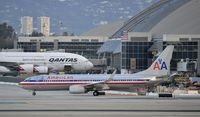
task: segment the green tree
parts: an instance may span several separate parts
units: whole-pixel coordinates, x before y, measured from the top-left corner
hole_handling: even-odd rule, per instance
[[[71,33],[71,36],[74,36],[74,33]]]
[[[9,48],[10,49],[14,47],[13,45],[14,43],[14,39],[18,38],[17,37],[15,32],[12,26],[10,26],[6,23],[2,23],[1,25],[0,23],[0,49],[5,48]]]
[[[43,34],[36,31],[33,31],[31,35],[30,36],[34,37],[38,37],[45,36]]]
[[[68,36],[68,32],[63,32],[62,36]]]
[[[12,26],[7,25],[7,23],[3,23],[1,24],[0,25],[0,37],[1,39],[14,38],[16,37],[16,35],[15,31]]]

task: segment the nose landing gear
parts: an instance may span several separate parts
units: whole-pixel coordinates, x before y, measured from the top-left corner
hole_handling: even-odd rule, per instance
[[[32,93],[33,96],[37,96],[36,95],[35,89]]]

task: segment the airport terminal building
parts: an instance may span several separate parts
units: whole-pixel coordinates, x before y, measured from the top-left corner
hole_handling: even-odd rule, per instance
[[[125,22],[121,22],[121,21],[98,27],[85,33],[80,36],[70,37],[64,37],[47,37],[47,39],[42,39],[45,37],[37,37],[37,39],[33,39],[33,37],[20,37],[18,41],[15,45],[16,48],[22,48],[26,51],[40,51],[41,49],[52,50],[63,49],[67,52],[77,53],[91,58],[100,59],[106,57],[107,62],[107,66],[118,68],[123,73],[130,73],[140,71],[146,69],[152,62],[154,57],[158,53],[162,51],[166,46],[171,44],[175,46],[173,57],[171,63],[171,70],[176,71],[177,67],[177,63],[182,59],[188,59],[191,61],[196,61],[197,65],[195,69],[200,76],[200,12],[200,0],[161,0],[131,18]],[[72,39],[65,39],[70,38]]]
[[[86,36],[53,36],[51,37],[19,37],[17,42],[15,42],[15,48],[21,48],[26,52],[36,52],[51,51],[55,51],[57,50],[65,52],[74,53],[78,54],[83,55],[88,58],[98,58],[97,51],[101,46],[108,38],[109,37],[104,37]]]
[[[99,49],[98,53],[102,54],[105,53],[111,53],[110,59],[112,60],[111,65],[112,66],[116,68],[121,69],[123,73],[131,73],[140,71],[148,68],[151,64],[153,60],[154,56],[156,56],[160,52],[168,45],[173,45],[175,46],[171,63],[171,70],[176,72],[177,68],[177,63],[181,61],[183,59],[189,59],[189,61],[195,61],[197,64],[199,61],[200,39],[200,35],[163,35],[163,40],[151,41],[153,40],[148,40],[148,35],[150,34],[146,34],[146,38],[144,33],[141,33],[140,37],[138,33],[129,33],[129,38],[128,40],[118,39],[108,40],[110,41],[105,42],[103,46]],[[147,40],[144,41],[138,41],[137,38],[142,38]]]

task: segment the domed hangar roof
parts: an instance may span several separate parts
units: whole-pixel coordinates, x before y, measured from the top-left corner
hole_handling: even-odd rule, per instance
[[[200,34],[200,12],[199,14],[200,8],[200,1],[198,0],[160,0],[160,1],[154,4],[148,8],[136,15],[130,19],[117,31],[112,35],[112,39],[113,38],[121,37],[124,31],[133,32],[151,32],[154,38],[158,38],[162,37],[163,34]]]
[[[125,21],[115,21],[117,22],[108,23],[110,24],[101,25],[93,29],[89,30],[89,31],[82,34],[80,35],[85,36],[99,36],[110,37],[118,30],[123,26],[124,22]]]

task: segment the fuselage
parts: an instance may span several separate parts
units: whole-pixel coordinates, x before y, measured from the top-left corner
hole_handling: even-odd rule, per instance
[[[69,87],[72,85],[84,85],[96,83],[105,81],[111,75],[107,74],[90,74],[92,75],[84,74],[77,74],[73,75],[45,75],[35,76],[28,78],[22,82],[18,83],[25,89],[38,91],[47,90],[69,90]],[[141,78],[141,76],[135,76],[132,74],[120,75],[122,74],[116,74],[113,79],[114,80],[104,83],[107,85],[108,85],[110,90],[128,90],[133,87],[137,86],[143,86],[151,80],[156,78],[154,77],[145,77]]]
[[[56,70],[63,70],[64,68],[64,66],[70,66],[76,70],[88,70],[92,68],[93,66],[93,65],[89,60],[84,57],[77,54],[70,53],[66,53],[56,52],[57,53],[50,52],[44,53],[46,52],[0,52],[0,62],[5,63],[11,63],[26,64],[30,64],[37,65],[46,66],[51,69]]]

